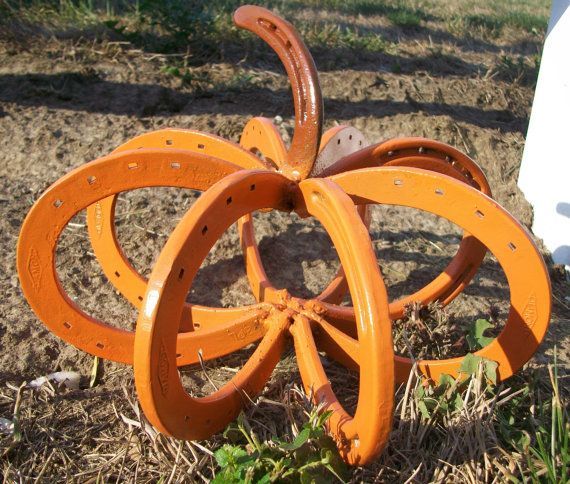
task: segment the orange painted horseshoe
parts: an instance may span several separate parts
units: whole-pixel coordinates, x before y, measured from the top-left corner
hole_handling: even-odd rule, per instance
[[[387,293],[376,262],[376,258],[367,229],[352,202],[339,186],[328,180],[310,179],[299,184],[308,212],[319,220],[330,235],[345,271],[352,300],[354,304],[358,340],[351,339],[358,347],[359,354],[366,355],[367,364],[360,367],[359,397],[354,417],[350,417],[337,400],[324,370],[311,333],[308,318],[304,315],[297,316],[291,328],[294,339],[297,358],[304,386],[308,394],[314,393],[317,402],[326,404],[326,408],[333,411],[328,423],[329,430],[334,438],[344,459],[351,465],[364,465],[383,450],[391,429],[394,395],[394,380],[393,351]],[[315,317],[313,323],[320,332],[326,332],[330,325],[322,317]]]
[[[215,182],[241,168],[211,156],[175,149],[140,149],[111,154],[75,169],[50,187],[36,202],[25,219],[19,238],[17,257],[18,272],[24,295],[39,318],[56,335],[83,350],[106,359],[133,364],[134,333],[111,326],[84,313],[65,293],[57,275],[55,267],[55,248],[61,231],[76,213],[100,200],[123,191],[152,186],[169,186],[205,190]],[[240,308],[224,309],[185,305],[180,322],[181,328],[200,329],[192,342],[205,341],[203,359],[214,358],[231,352],[262,337],[262,329],[258,322],[267,312],[267,306],[259,305]],[[182,333],[179,340],[178,365],[184,365],[198,361],[197,354],[186,349],[187,333]],[[115,276],[120,279],[124,274],[117,272]]]
[[[274,123],[270,119],[262,117],[255,117],[248,121],[242,132],[240,139],[240,146],[246,150],[251,152],[259,156],[273,167],[277,172],[287,160],[287,150],[283,141]]]
[[[322,177],[322,174],[330,167],[334,165],[344,158],[367,147],[369,143],[361,132],[355,128],[348,126],[340,125],[329,129],[323,134],[318,155],[313,166],[310,177]]]
[[[140,307],[146,287],[146,279],[138,273],[120,247],[115,230],[115,215],[116,195],[105,198],[87,208],[87,223],[90,240],[95,254],[107,278],[124,297],[136,307]],[[118,153],[130,150],[160,148],[181,149],[218,158],[243,168],[261,168],[266,166],[264,162],[254,155],[236,144],[216,136],[192,130],[172,129],[166,129],[144,134],[134,138],[117,148],[113,153]],[[218,179],[214,176],[209,184],[201,185],[207,188]],[[187,325],[183,325],[180,330],[186,330],[190,329]],[[174,180],[177,173],[170,171]],[[181,180],[174,186],[180,186]],[[182,178],[180,173],[177,178]],[[186,187],[197,189],[197,187]]]
[[[234,21],[236,25],[254,33],[264,40],[278,55],[286,70],[291,83],[295,110],[295,130],[287,157],[281,168],[282,173],[286,176],[295,180],[300,180],[305,178],[310,174],[317,156],[322,132],[323,115],[322,98],[317,72],[313,59],[304,43],[292,25],[274,14],[270,11],[261,7],[246,5],[237,9],[234,14]]]
[[[154,426],[164,433],[185,439],[205,439],[220,430],[236,417],[243,405],[244,393],[252,396],[261,390],[279,359],[283,349],[287,327],[287,316],[277,313],[261,324],[263,338],[253,355],[232,380],[210,396],[203,398],[193,398],[185,392],[176,368],[178,322],[182,315],[185,299],[194,277],[213,244],[236,219],[253,210],[261,208],[288,208],[283,204],[289,197],[290,181],[277,173],[243,171],[225,178],[202,195],[178,224],[163,249],[152,271],[137,324],[134,353],[136,389],[144,412]],[[194,351],[198,353],[200,346],[196,345]]]
[[[272,161],[279,170],[286,159],[286,150],[283,142],[274,124],[268,118],[254,118],[247,123],[240,140],[240,145],[249,151],[262,155],[262,159]],[[246,267],[246,272],[255,298],[259,301],[265,301],[265,290],[273,288],[268,281],[258,250],[254,232],[252,215],[248,214],[238,220],[238,226]],[[344,126],[337,126],[326,131],[323,135],[320,145],[320,151],[313,170],[321,169],[338,160],[351,151],[368,145],[363,135],[356,129]],[[342,265],[330,283],[317,298],[323,301],[340,304],[348,289]],[[369,226],[369,217],[365,206],[359,206],[358,210],[364,223]]]
[[[292,190],[298,190],[284,177],[276,173],[241,171],[223,179],[204,194],[188,212],[171,235],[154,268],[137,325],[135,344],[135,380],[140,401],[149,420],[164,433],[183,439],[197,439],[206,438],[225,427],[239,412],[245,402],[263,387],[280,356],[288,327],[293,337],[305,388],[314,390],[315,399],[333,411],[329,424],[330,431],[346,461],[355,464],[364,464],[380,452],[384,446],[390,431],[394,396],[394,364],[387,296],[377,265],[367,230],[350,198],[335,184],[326,180],[313,179],[300,182],[300,196],[307,205],[303,208],[322,222],[338,249],[341,262],[347,269],[347,280],[357,312],[356,316],[358,340],[353,340],[367,356],[369,363],[360,370],[359,403],[354,417],[350,417],[339,404],[324,372],[313,340],[310,323],[320,326],[329,325],[311,311],[311,301],[304,305],[297,300],[283,299],[265,321],[265,335],[256,351],[234,378],[215,393],[203,398],[193,398],[184,391],[176,367],[176,338],[184,301],[197,271],[210,248],[232,222],[251,211],[269,207],[286,210],[291,206]]]
[[[492,343],[474,354],[498,362],[498,379],[503,380],[511,376],[530,359],[543,339],[549,324],[551,303],[550,298],[551,291],[549,278],[543,259],[525,229],[500,205],[474,188],[446,176],[415,168],[387,168],[365,169],[344,173],[330,177],[358,204],[380,203],[419,208],[445,218],[462,227],[487,246],[500,263],[509,283],[511,307],[504,329]],[[330,331],[322,348],[346,362],[359,362],[362,356],[354,345],[342,335]],[[462,358],[418,361],[418,367],[427,376],[437,381],[441,374],[458,375]],[[330,318],[330,322],[347,332],[355,332],[349,320],[331,307],[322,317]],[[396,356],[396,380],[401,382],[406,380],[412,365],[409,359]]]
[[[449,173],[455,178],[476,187],[486,194],[490,195],[490,189],[484,175],[476,164],[469,158],[443,143],[435,142],[421,138],[407,138],[383,143],[348,156],[360,160],[358,164],[368,164],[377,165],[384,155],[389,156],[389,166],[413,166],[437,172]],[[486,247],[469,234],[465,234],[455,257],[440,275],[423,288],[411,295],[390,303],[390,312],[392,320],[403,317],[405,305],[417,301],[423,304],[438,300],[444,304],[451,302],[464,288],[474,276],[486,253]],[[251,227],[251,220],[244,218],[240,223],[242,243],[250,285],[258,301],[274,302],[280,298],[280,289],[274,287],[265,272]],[[338,303],[344,294],[343,275],[340,271],[326,290],[317,298],[325,303]],[[342,314],[341,319],[350,318],[347,307],[343,307],[333,311]],[[351,168],[355,163],[345,166],[345,158],[337,162],[344,168]],[[364,156],[373,157],[372,161]]]

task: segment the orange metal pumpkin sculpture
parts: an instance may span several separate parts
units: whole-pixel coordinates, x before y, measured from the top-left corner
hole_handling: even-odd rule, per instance
[[[341,125],[322,134],[323,114],[321,93],[316,68],[306,47],[291,25],[263,8],[244,5],[235,12],[235,24],[256,33],[276,51],[285,66],[292,85],[296,120],[294,135],[288,151],[271,120],[255,117],[245,126],[239,146],[219,137],[191,130],[165,129],[134,138],[107,156],[79,167],[52,185],[33,206],[22,227],[18,248],[18,271],[25,296],[40,319],[59,337],[96,356],[134,365],[136,387],[143,408],[151,423],[163,432],[181,439],[204,439],[223,429],[240,412],[244,401],[262,390],[286,345],[292,338],[305,390],[333,413],[327,425],[344,459],[351,464],[364,465],[382,451],[390,433],[394,403],[394,383],[406,380],[413,362],[393,354],[391,321],[402,316],[406,303],[451,302],[471,280],[489,248],[497,258],[509,281],[511,307],[505,327],[495,340],[476,354],[497,361],[499,379],[506,379],[518,370],[533,354],[547,331],[550,313],[550,285],[544,262],[528,234],[491,196],[490,188],[482,171],[470,158],[446,144],[420,138],[393,139],[370,146],[358,130]],[[423,289],[403,299],[389,302],[368,232],[366,207],[370,204],[394,204],[421,209],[446,218],[466,230],[458,252],[446,269]],[[311,301],[293,297],[284,289],[275,287],[266,275],[256,246],[251,212],[263,209],[279,210],[317,218],[330,235],[341,261],[341,268],[324,292]],[[148,280],[137,273],[119,247],[114,228],[114,205],[119,192],[153,186],[184,187],[205,192],[177,225],[161,253]],[[96,255],[110,281],[140,311],[135,332],[118,329],[84,313],[64,291],[55,271],[55,249],[60,233],[74,215],[87,208],[89,235]],[[233,222],[238,221],[249,282],[258,304],[229,309],[203,307],[185,302],[195,274],[216,240]],[[234,352],[259,340],[257,348],[245,365],[224,387],[204,398],[193,398],[184,391],[176,367]],[[360,372],[358,406],[351,417],[338,402],[319,358],[318,349]],[[443,373],[458,375],[461,359],[418,361],[419,370],[434,380]],[[349,290],[354,307],[338,305]]]

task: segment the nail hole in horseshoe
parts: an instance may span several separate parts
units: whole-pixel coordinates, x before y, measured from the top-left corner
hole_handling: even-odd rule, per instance
[[[182,357],[182,354],[178,353],[177,352],[176,357],[177,359]]]
[[[476,210],[475,213],[476,216],[480,218],[484,218],[485,216],[486,215],[482,212],[478,210]]]
[[[53,203],[53,205],[57,208],[59,208],[64,202],[62,200],[58,199],[56,199]]]
[[[96,179],[96,177],[94,176],[90,176],[87,178],[87,182],[91,185],[95,183]]]
[[[256,187],[255,184],[252,184],[250,187],[250,191],[254,191]]]
[[[63,325],[65,328],[70,329],[72,328],[72,325],[68,322],[64,322]]]
[[[166,145],[173,145],[173,140],[169,139],[166,140]]]
[[[143,297],[139,295],[137,298],[138,300],[142,302],[143,301]]]
[[[349,140],[352,140],[353,139],[353,135],[349,135]]]
[[[337,144],[340,145],[341,141],[340,137],[337,141]]]
[[[171,164],[171,168],[174,169],[180,169],[181,166],[179,162],[172,162]]]
[[[231,201],[233,201],[231,196],[226,199],[226,204],[229,205],[233,202]]]
[[[178,278],[179,280],[183,278],[185,270],[184,268],[181,268],[179,272]]]
[[[362,146],[362,140],[359,141],[359,146]]]
[[[516,251],[517,248],[515,244],[511,242],[509,242],[508,246],[513,252]]]
[[[120,277],[120,273],[117,271],[114,272],[114,273],[116,277]]]
[[[134,162],[128,164],[128,169],[130,170],[139,168],[138,167],[138,163]]]
[[[205,235],[207,233],[208,229],[209,228],[205,225],[202,229],[202,235]]]
[[[200,329],[201,325],[201,323],[199,322],[194,322],[193,325],[194,329]]]
[[[395,183],[393,184],[397,186],[401,186],[403,185],[403,181],[400,179],[394,179],[393,183]]]
[[[205,147],[205,145],[203,144],[199,144],[197,145],[198,149],[204,149]]]
[[[439,195],[444,195],[444,191],[442,189],[438,188],[436,188],[435,191],[436,194]]]
[[[106,346],[103,343],[99,342],[97,342],[96,345],[98,348],[102,349]]]

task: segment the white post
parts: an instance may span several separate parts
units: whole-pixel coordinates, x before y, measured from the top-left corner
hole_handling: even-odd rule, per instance
[[[518,183],[534,210],[533,231],[537,236],[542,238],[547,248],[551,251],[554,262],[565,265],[570,272],[570,0],[553,0],[552,11],[544,47]]]

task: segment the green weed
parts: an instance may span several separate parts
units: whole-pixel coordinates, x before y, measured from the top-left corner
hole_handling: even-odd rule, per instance
[[[537,79],[541,58],[539,55],[533,56],[528,59],[523,56],[514,57],[509,55],[503,54],[499,58],[491,70],[491,75],[497,75],[499,79],[502,79],[512,83],[518,83],[530,85],[534,85]]]
[[[399,10],[387,14],[387,18],[395,25],[405,28],[409,28],[418,27],[422,20],[422,16],[416,11],[403,10]]]
[[[363,33],[358,30],[327,23],[328,24],[306,24],[301,26],[301,33],[309,46],[314,47],[337,48],[343,48],[356,51],[379,52],[385,52],[391,49],[391,44],[378,34],[367,33]]]
[[[234,426],[229,428],[224,435],[229,436],[233,433],[244,439],[242,443],[226,444],[215,452],[215,459],[220,469],[212,482],[217,483],[320,482],[331,482],[333,477],[342,482],[348,478],[347,471],[332,439],[326,434],[325,424],[332,413],[313,408],[308,419],[292,442],[287,442],[276,438],[267,442],[261,442],[242,413]]]
[[[450,19],[448,26],[451,30],[455,31],[457,35],[470,35],[477,33],[495,38],[501,35],[506,27],[508,27],[537,35],[542,35],[545,31],[547,26],[548,20],[546,16],[530,14],[525,12],[515,12],[484,14],[471,14],[463,16],[455,16]]]
[[[488,345],[494,338],[484,336],[485,331],[488,329],[493,328],[493,324],[484,319],[478,319],[471,325],[466,336],[466,340],[471,351],[475,351],[484,347]]]

